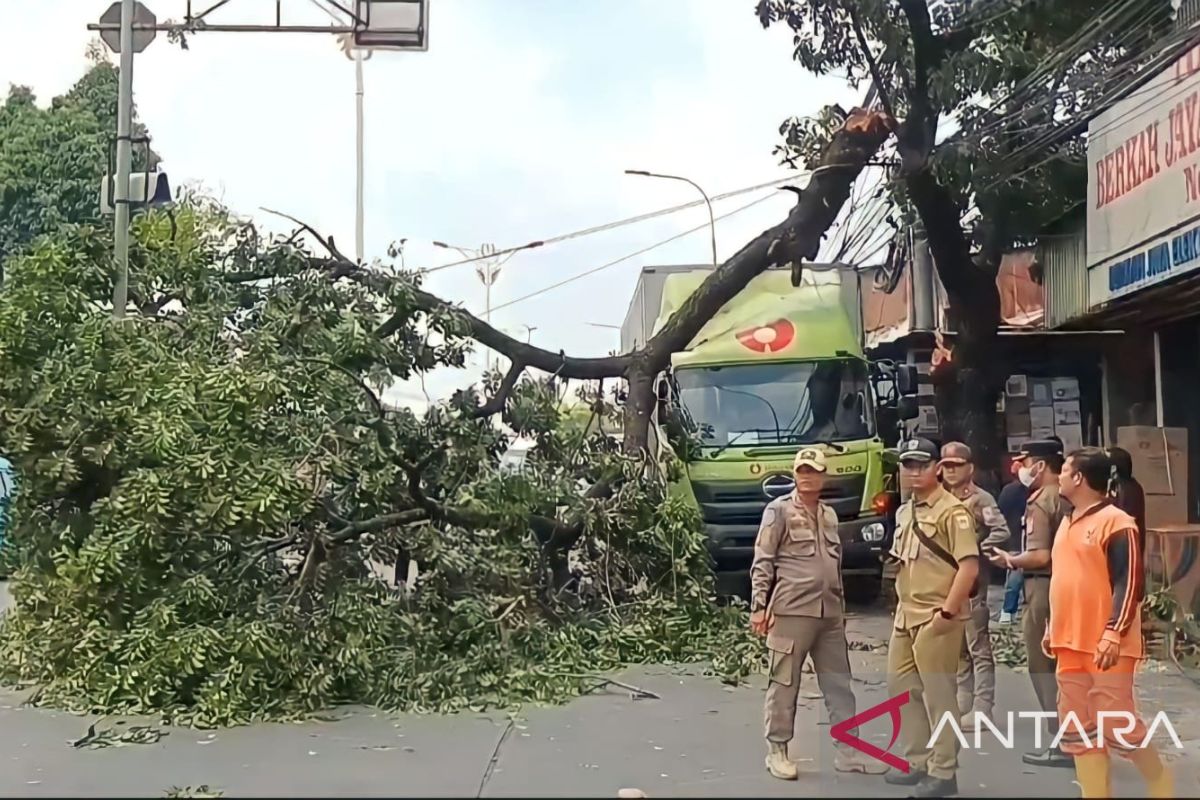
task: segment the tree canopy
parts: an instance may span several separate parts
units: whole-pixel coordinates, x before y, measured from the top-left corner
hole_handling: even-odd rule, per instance
[[[784,24],[794,31],[794,59],[814,74],[844,74],[852,84],[873,83],[878,104],[895,120],[895,136],[884,148],[894,161],[890,184],[901,221],[921,223],[948,299],[955,336],[952,365],[938,376],[939,414],[946,437],[967,439],[986,466],[996,455],[994,413],[996,396],[1005,374],[993,347],[1001,316],[995,277],[1005,250],[1033,242],[1044,227],[1084,202],[1086,187],[1084,134],[1090,118],[1178,56],[1194,40],[1172,32],[1173,9],[1169,0],[1108,0],[1096,4],[1067,0],[1003,0],[929,3],[925,0],[760,0],[756,9],[762,25]],[[812,118],[786,120],[779,153],[785,164],[811,159],[846,116],[840,108],[828,108]]]

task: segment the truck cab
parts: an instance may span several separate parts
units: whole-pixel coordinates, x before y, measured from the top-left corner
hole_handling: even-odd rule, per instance
[[[705,326],[686,350],[673,356],[671,369],[660,377],[655,431],[683,464],[682,476],[671,488],[694,503],[703,519],[721,593],[746,595],[754,544],[766,503],[793,490],[792,462],[797,449],[810,445],[824,449],[829,467],[822,498],[838,515],[847,592],[868,601],[878,592],[882,566],[879,552],[889,532],[893,504],[876,417],[878,400],[873,378],[877,372],[864,357],[851,301],[857,306],[857,294],[846,291],[836,271],[816,276],[797,289],[785,270],[768,270],[755,279]],[[708,268],[669,268],[661,277],[655,299],[635,296],[635,303],[658,299],[652,331],[659,329],[712,269]],[[648,290],[639,282],[639,294]]]

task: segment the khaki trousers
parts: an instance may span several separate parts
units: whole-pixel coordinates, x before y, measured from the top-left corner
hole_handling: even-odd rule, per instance
[[[792,616],[775,617],[774,625],[767,638],[770,659],[769,680],[765,703],[765,736],[769,742],[786,744],[793,738],[798,694],[801,680],[801,670],[806,658],[811,656],[819,688],[823,695],[831,724],[836,724],[855,715],[856,707],[852,688],[844,619],[840,616],[823,618]]]
[[[995,662],[990,636],[990,611],[982,589],[979,595],[970,601],[970,616],[965,625],[965,638],[958,674],[958,710],[963,714],[975,711],[991,716],[995,695]]]
[[[1028,669],[1038,703],[1044,712],[1056,712],[1058,689],[1056,678],[1056,661],[1043,655],[1041,645],[1050,614],[1049,591],[1050,579],[1046,576],[1025,575],[1024,596],[1026,607],[1023,623],[1023,637],[1027,655]],[[1057,730],[1057,722],[1050,725],[1051,732]]]
[[[947,622],[945,631],[935,632],[929,622],[911,629],[893,630],[888,651],[889,694],[894,697],[906,691],[910,692],[910,701],[901,707],[901,738],[905,756],[915,770],[924,770],[933,777],[948,779],[956,775],[959,744],[954,727],[944,726],[932,748],[928,747],[933,731],[948,713],[958,719],[956,684],[965,625],[962,621]]]

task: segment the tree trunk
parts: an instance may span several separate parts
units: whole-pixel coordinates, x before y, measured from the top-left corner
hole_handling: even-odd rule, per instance
[[[639,358],[632,362],[627,378],[627,395],[624,408],[624,428],[623,449],[628,454],[639,454],[648,448],[649,423],[656,401],[654,386],[654,380],[659,370],[653,369],[647,359]]]
[[[961,212],[949,191],[937,181],[926,165],[905,175],[906,189],[923,222],[937,273],[947,293],[950,306],[950,325],[957,334],[950,343],[951,360],[939,366],[934,375],[935,401],[945,440],[962,440],[972,449],[977,469],[984,473],[998,470],[1003,449],[998,441],[995,408],[1004,377],[1003,365],[998,362],[997,341],[1001,312],[995,265],[977,262],[972,256],[969,242],[961,224]],[[984,261],[999,257],[999,249],[988,248],[984,255]]]

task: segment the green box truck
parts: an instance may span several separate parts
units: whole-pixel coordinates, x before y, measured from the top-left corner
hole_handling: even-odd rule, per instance
[[[765,504],[793,489],[792,458],[800,447],[811,444],[825,448],[830,469],[822,498],[837,511],[848,594],[867,601],[878,592],[881,571],[880,550],[890,531],[890,514],[895,501],[892,476],[885,474],[884,447],[877,422],[878,371],[863,356],[858,276],[807,264],[802,286],[792,287],[788,269],[770,269],[759,275],[700,331],[687,350],[674,355],[670,371],[659,377],[659,399],[651,435],[683,460],[684,477],[672,487],[696,503],[707,530],[720,588],[725,593],[746,593],[754,542]],[[636,349],[658,330],[712,271],[710,266],[649,267],[642,270],[622,331],[622,352]]]

